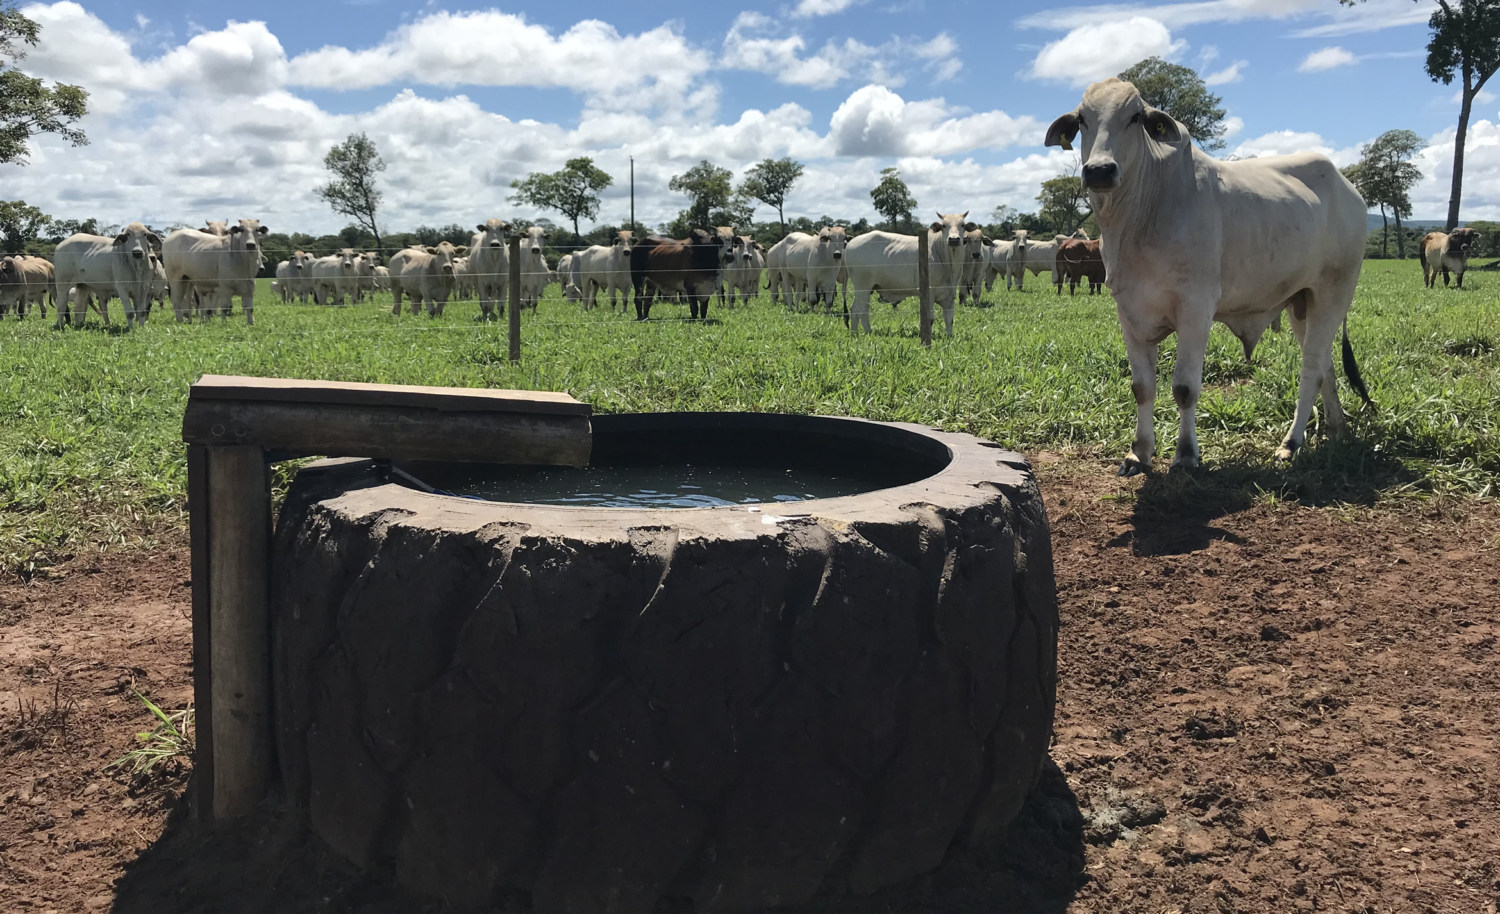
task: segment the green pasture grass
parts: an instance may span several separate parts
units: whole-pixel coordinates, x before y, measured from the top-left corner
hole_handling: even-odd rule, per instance
[[[923,423],[984,436],[1012,447],[1118,460],[1132,440],[1134,411],[1126,358],[1110,297],[1056,294],[1044,277],[1029,277],[1025,292],[993,291],[983,305],[958,308],[954,339],[943,338],[940,311],[930,351],[918,345],[916,301],[872,305],[873,335],[852,338],[838,314],[786,311],[765,297],[731,310],[715,304],[708,324],[687,322],[685,306],[659,302],[644,325],[603,307],[586,313],[551,287],[537,313],[523,316],[523,361],[510,364],[504,323],[479,324],[475,302],[450,303],[443,318],[390,314],[390,297],[341,309],[279,303],[262,280],[253,328],[241,316],[180,324],[158,310],[144,327],[125,332],[117,302],[109,329],[92,313],[83,329],[54,330],[50,319],[0,320],[0,567],[25,573],[75,553],[184,523],[185,462],[180,427],[189,383],[206,373],[567,391],[602,413],[657,410],[740,410],[835,414]],[[1423,289],[1416,261],[1368,261],[1350,318],[1351,339],[1379,411],[1363,410],[1342,380],[1344,406],[1354,413],[1352,437],[1328,443],[1315,430],[1296,462],[1282,467],[1269,459],[1292,418],[1299,355],[1288,331],[1267,334],[1248,365],[1235,338],[1216,326],[1208,355],[1198,425],[1208,478],[1261,497],[1367,502],[1404,492],[1494,496],[1500,476],[1500,328],[1500,277],[1471,271],[1463,290]],[[1160,469],[1170,457],[1177,417],[1169,392],[1173,342],[1164,343],[1157,413]]]

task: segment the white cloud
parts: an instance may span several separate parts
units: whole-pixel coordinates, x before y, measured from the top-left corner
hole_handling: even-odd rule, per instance
[[[1319,133],[1306,131],[1281,130],[1264,134],[1241,143],[1231,151],[1232,155],[1243,158],[1292,154],[1298,152],[1316,152],[1327,156],[1340,168],[1358,161],[1358,145],[1341,148],[1332,147]],[[1243,127],[1242,122],[1234,132],[1240,132]]]
[[[1245,125],[1243,118],[1232,115],[1225,118],[1224,127],[1223,139],[1227,140],[1242,133]]]
[[[1111,3],[1066,7],[1054,5],[1024,16],[1017,23],[1018,27],[1062,31],[1140,16],[1155,19],[1173,30],[1199,25],[1260,20],[1279,21],[1316,18],[1322,22],[1291,32],[1291,38],[1328,37],[1374,31],[1426,23],[1431,12],[1430,6],[1405,0],[1370,0],[1346,8],[1330,0],[1200,0],[1196,2],[1159,3],[1152,5],[1136,3]]]
[[[800,0],[792,10],[791,15],[797,18],[806,18],[833,15],[844,11],[849,8],[865,2],[865,0]]]
[[[1243,71],[1248,65],[1248,61],[1238,60],[1222,70],[1210,74],[1204,78],[1205,84],[1209,86],[1214,86],[1241,82],[1243,78]]]
[[[1154,18],[1135,16],[1127,19],[1076,27],[1062,38],[1044,46],[1031,65],[1028,75],[1032,78],[1066,83],[1077,88],[1116,74],[1146,58],[1154,56],[1168,58],[1184,50],[1187,43],[1173,40],[1169,28]]]
[[[1353,65],[1358,62],[1358,58],[1344,48],[1336,46],[1331,46],[1313,52],[1307,55],[1298,67],[1299,72],[1319,72],[1343,66]]]
[[[1351,7],[1330,7],[1323,12],[1326,20],[1323,24],[1292,31],[1291,38],[1326,38],[1373,32],[1394,28],[1426,25],[1433,10],[1430,5],[1402,0],[1369,0]]]
[[[909,102],[885,86],[868,85],[854,92],[835,111],[830,122],[830,138],[833,154],[847,156],[933,156],[956,155],[983,148],[995,149],[1017,144],[1032,144],[1045,135],[1045,126],[1030,116],[1014,118],[999,110],[972,114],[948,106],[941,98]]]
[[[807,42],[800,33],[781,34],[781,24],[761,13],[746,10],[737,16],[724,40],[722,65],[770,75],[782,84],[820,88],[829,88],[857,73],[865,80],[897,88],[905,83],[905,75],[890,67],[903,65],[910,61],[917,61],[939,82],[955,77],[962,67],[956,42],[944,32],[923,43],[897,38],[876,47],[851,38],[827,42],[816,54],[806,56]]]

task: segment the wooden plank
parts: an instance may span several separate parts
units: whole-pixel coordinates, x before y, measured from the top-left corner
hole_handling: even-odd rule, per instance
[[[591,424],[588,416],[490,412],[447,411],[399,406],[384,407],[220,400],[190,400],[184,417],[183,438],[187,443],[218,446],[252,445],[276,452],[277,456],[376,457],[542,465],[588,465],[591,449]]]
[[[521,359],[521,347],[520,336],[521,330],[519,305],[521,289],[521,239],[519,235],[510,240],[508,290],[510,306],[508,313],[509,343],[509,360],[514,363],[519,363]],[[564,279],[564,286],[568,280]]]
[[[933,321],[933,298],[930,283],[929,256],[929,233],[924,227],[918,230],[918,268],[920,315],[920,340],[923,347],[930,347]]]
[[[188,493],[191,563],[194,700],[193,814],[200,822],[212,821],[213,816],[214,760],[212,737],[213,707],[211,691],[213,672],[210,644],[212,636],[210,610],[209,573],[209,500],[207,484],[207,447],[192,444],[187,450]]]
[[[437,410],[489,411],[591,416],[591,406],[559,392],[378,384],[235,376],[205,375],[190,388],[190,400],[247,400],[294,403],[420,407]]]
[[[209,741],[213,770],[211,800],[213,818],[245,816],[263,800],[273,778],[273,739],[271,706],[269,612],[270,491],[268,470],[261,447],[249,445],[206,450],[208,603],[209,608],[210,724],[206,731],[199,726],[199,742]]]

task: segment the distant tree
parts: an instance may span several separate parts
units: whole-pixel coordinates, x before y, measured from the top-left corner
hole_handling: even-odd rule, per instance
[[[46,230],[46,234],[56,243],[74,234],[82,233],[96,235],[103,235],[105,227],[97,218],[91,217],[83,220],[65,219],[53,219]]]
[[[23,253],[26,249],[27,245],[36,242],[52,220],[38,208],[19,200],[14,201],[0,201],[0,250],[10,254]]]
[[[33,78],[14,68],[15,63],[25,58],[26,48],[38,45],[41,27],[14,8],[9,0],[0,4],[0,163],[25,163],[28,155],[28,143],[35,135],[53,133],[75,146],[88,145],[87,137],[82,131],[71,126],[87,113],[88,92],[77,86],[61,84],[48,87],[39,79]]]
[[[461,225],[455,223],[440,227],[421,225],[417,226],[410,234],[411,242],[427,246],[433,246],[445,241],[456,246],[462,244],[468,244],[474,232],[473,227]]]
[[[750,168],[738,188],[738,193],[776,208],[783,238],[786,234],[784,211],[786,197],[804,171],[804,166],[788,157],[778,159],[766,159]]]
[[[515,191],[510,198],[512,204],[533,206],[537,208],[559,212],[572,222],[575,242],[581,242],[582,238],[579,229],[579,218],[596,219],[600,205],[600,192],[612,184],[612,176],[593,165],[593,158],[584,156],[568,160],[562,169],[551,174],[532,172],[523,180],[512,181],[511,186]]]
[[[1411,130],[1390,130],[1362,147],[1360,161],[1342,170],[1365,199],[1367,205],[1379,207],[1383,219],[1382,256],[1386,256],[1386,240],[1388,236],[1387,206],[1396,217],[1397,256],[1404,258],[1405,248],[1401,217],[1411,215],[1410,190],[1422,178],[1422,172],[1411,159],[1427,145],[1422,138]]]
[[[1040,206],[1039,217],[1052,225],[1058,234],[1071,234],[1083,224],[1090,214],[1087,193],[1081,178],[1075,175],[1064,174],[1042,182],[1041,191],[1036,198]]]
[[[689,206],[680,217],[685,220],[689,228],[708,228],[715,224],[711,216],[715,210],[723,211],[729,206],[732,193],[731,182],[732,174],[730,170],[716,166],[705,159],[681,175],[674,176],[669,183],[669,190],[689,196],[690,202]]]
[[[325,156],[324,165],[333,176],[332,181],[317,190],[317,194],[338,214],[348,216],[369,231],[374,240],[377,251],[384,253],[376,217],[383,195],[375,184],[375,175],[386,167],[373,142],[362,132],[349,135],[343,144],[332,147]]]
[[[895,166],[882,169],[880,182],[870,192],[872,203],[877,212],[884,218],[891,231],[901,231],[912,232],[915,228],[912,212],[917,208],[917,202]]]
[[[1189,133],[1205,151],[1213,152],[1224,148],[1226,110],[1220,106],[1222,99],[1208,91],[1207,86],[1195,70],[1151,56],[1119,74],[1119,78],[1132,82],[1147,103],[1165,112],[1188,128]]]
[[[709,226],[729,225],[735,227],[737,232],[741,233],[753,224],[754,208],[753,198],[737,192],[730,199],[723,207],[710,212]]]

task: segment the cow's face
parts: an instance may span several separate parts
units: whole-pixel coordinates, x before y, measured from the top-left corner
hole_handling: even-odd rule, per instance
[[[133,222],[125,227],[115,238],[111,244],[116,253],[125,254],[136,260],[145,260],[152,251],[152,246],[160,247],[161,239],[139,222]]]
[[[1088,86],[1079,108],[1054,120],[1047,133],[1045,144],[1071,150],[1073,138],[1082,135],[1082,178],[1087,190],[1106,195],[1120,187],[1126,176],[1149,160],[1164,158],[1191,141],[1184,127],[1165,113],[1146,104],[1133,84],[1112,78]]]
[[[1472,247],[1478,240],[1477,232],[1468,228],[1458,228],[1449,234],[1448,247],[1451,253],[1467,255]]]
[[[944,214],[938,213],[938,221],[933,222],[930,226],[930,232],[939,237],[932,239],[934,244],[946,243],[950,249],[957,249],[962,245],[965,232],[978,227],[972,223],[966,223],[967,211],[961,214]]]
[[[484,223],[478,225],[479,238],[476,243],[480,246],[498,249],[504,246],[513,228],[510,224],[497,218],[490,218]]]
[[[842,226],[830,226],[821,230],[818,237],[820,251],[830,254],[833,260],[841,262],[848,240],[847,229]]]
[[[261,238],[268,233],[268,227],[262,226],[257,219],[241,219],[234,225],[229,227],[228,232],[231,250],[258,251]]]
[[[613,243],[628,252],[635,246],[636,240],[633,235],[633,230],[619,230]]]

